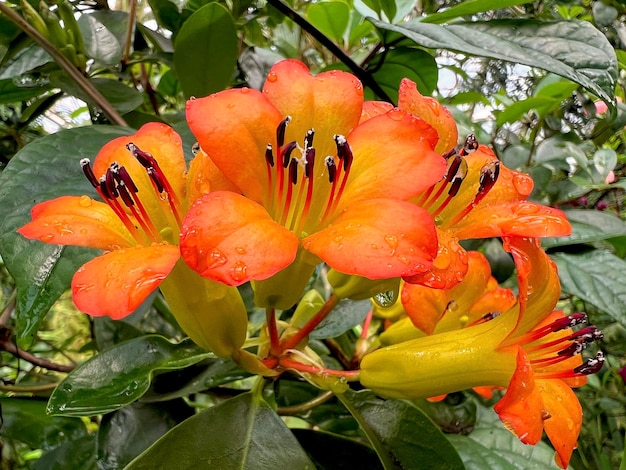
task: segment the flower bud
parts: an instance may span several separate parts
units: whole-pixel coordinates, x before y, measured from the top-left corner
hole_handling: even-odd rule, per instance
[[[373,297],[382,292],[386,292],[391,291],[395,293],[394,298],[398,298],[400,279],[396,278],[372,280],[362,277],[344,274],[331,268],[327,276],[329,283],[333,286],[335,295],[343,299],[348,298],[354,300],[363,300]]]

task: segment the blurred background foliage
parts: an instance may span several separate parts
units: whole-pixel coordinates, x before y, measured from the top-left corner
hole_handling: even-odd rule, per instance
[[[42,159],[51,148],[56,155],[95,154],[102,143],[126,131],[109,125],[136,128],[154,119],[172,124],[189,140],[184,121],[185,99],[239,86],[260,88],[270,66],[282,58],[300,58],[315,72],[336,68],[353,71],[366,86],[366,98],[396,102],[398,81],[405,76],[416,82],[422,94],[433,94],[454,112],[462,136],[473,132],[481,143],[490,143],[506,166],[531,173],[535,183],[532,199],[566,210],[574,227],[574,235],[543,242],[559,266],[563,290],[562,309],[586,312],[605,335],[602,346],[609,365],[577,391],[584,409],[583,431],[570,466],[576,469],[622,469],[626,423],[626,226],[624,222],[626,94],[626,5],[617,0],[462,1],[448,0],[90,0],[78,1],[0,0],[0,165],[2,169],[32,142]],[[237,396],[241,406],[249,406],[247,374],[228,361],[215,359],[184,342],[175,346],[159,338],[182,339],[159,295],[124,322],[88,318],[76,311],[65,290],[74,268],[63,265],[53,273],[60,281],[29,285],[35,265],[6,270],[3,265],[0,275],[0,385],[2,469],[121,469],[177,423],[186,422],[185,434],[167,433],[168,445],[179,445],[195,429],[186,418],[205,408],[193,424],[207,431],[238,422],[237,410],[223,407],[225,397]],[[290,443],[295,438],[317,468],[383,468],[374,455],[376,427],[371,417],[372,433],[365,436],[345,406],[360,412],[377,399],[359,392],[347,397],[344,404],[297,380],[281,380],[268,398],[293,432],[288,436],[269,419],[253,431]],[[428,416],[442,429],[467,468],[547,468],[553,458],[549,447],[526,448],[500,426],[488,403],[471,393],[458,393],[437,404],[422,402],[389,411],[399,423],[418,422],[426,429]],[[0,251],[4,260],[15,259],[14,209],[33,191],[39,196],[52,179],[56,185],[64,173],[35,175],[32,188],[9,166],[2,180]],[[65,374],[101,351],[110,351],[130,372],[123,377],[109,376],[102,362],[93,363],[97,375],[68,381]],[[406,461],[420,462],[421,468],[460,468],[431,452],[414,450],[421,438],[413,436],[409,451],[395,441],[378,443]],[[497,239],[470,246],[486,253],[499,280],[503,282],[513,275],[513,264]],[[329,362],[341,360],[339,351],[349,352],[359,333],[353,327],[336,338],[316,341],[316,346]],[[70,385],[98,379],[104,380],[101,395],[82,395]],[[144,346],[159,352],[140,365],[131,361]],[[251,335],[263,320],[251,306]],[[57,133],[56,139],[37,147],[43,136]],[[91,130],[72,134],[64,130],[87,127]],[[257,407],[254,418],[262,419],[265,409]],[[289,462],[303,462],[297,453]]]

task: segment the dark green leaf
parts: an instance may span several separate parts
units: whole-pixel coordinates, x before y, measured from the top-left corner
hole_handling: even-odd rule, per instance
[[[155,16],[156,20],[159,25],[175,34],[178,32],[180,13],[176,3],[169,0],[149,0],[148,2]]]
[[[359,423],[363,431],[376,451],[386,470],[435,469],[464,469],[462,462],[454,449],[435,424],[411,403],[399,400],[385,400],[377,398],[369,391],[354,392],[349,390],[338,397]]]
[[[574,209],[565,211],[568,219],[572,226],[572,234],[564,237],[548,238],[542,239],[542,245],[546,248],[560,246],[593,242],[626,235],[626,223],[619,218],[609,213],[595,210]]]
[[[80,158],[93,158],[105,143],[117,137],[129,134],[128,130],[119,127],[95,126],[61,131],[32,142],[15,155],[0,176],[0,253],[17,286],[17,337],[20,347],[27,348],[50,307],[69,286],[71,278],[78,267],[93,257],[96,251],[77,247],[63,247],[27,240],[14,231],[30,221],[30,211],[33,204],[64,195],[96,194],[84,177],[79,164]]]
[[[153,371],[158,370],[182,368],[196,363],[213,355],[198,347],[189,339],[177,344],[172,344],[161,336],[149,335],[127,341],[103,352],[82,364],[68,375],[57,387],[51,395],[47,409],[49,413],[76,416],[89,416],[116,410],[136,400],[144,394],[149,387]]]
[[[448,20],[464,16],[469,16],[474,14],[491,10],[503,9],[508,7],[532,3],[532,0],[466,0],[443,11],[425,16],[422,20],[422,22],[439,24],[447,22]]]
[[[563,291],[576,296],[600,309],[608,314],[615,320],[626,326],[626,316],[623,306],[626,302],[626,261],[621,259],[606,251],[596,250],[588,253],[573,255],[561,253],[554,254],[553,258],[557,263]]]
[[[42,455],[34,464],[33,470],[96,470],[95,443],[95,435],[87,435],[76,440],[67,442]]]
[[[369,300],[358,301],[346,300],[342,300],[328,316],[320,324],[309,336],[313,339],[318,339],[333,338],[338,336],[353,327],[363,322],[368,313],[371,308],[371,304]]]
[[[284,58],[280,55],[270,50],[257,47],[252,47],[243,51],[239,59],[239,65],[242,71],[245,75],[248,86],[257,90],[261,90],[271,67],[277,62]]]
[[[22,113],[19,119],[20,127],[25,127],[36,119],[42,116],[44,112],[48,110],[57,100],[63,96],[63,92],[59,92],[52,94],[47,94],[46,96],[40,97],[32,101]]]
[[[28,72],[49,62],[53,61],[51,56],[40,47],[38,45],[32,44],[21,51],[2,72],[0,75],[0,79],[3,79],[19,77]]]
[[[90,14],[80,15],[78,22],[85,45],[86,54],[97,62],[103,65],[113,65],[119,63],[122,58],[123,52],[122,46],[114,34],[93,15]]]
[[[16,440],[26,444],[35,449],[50,449],[68,441],[74,440],[86,435],[86,429],[84,424],[80,419],[64,417],[53,417],[46,414],[46,405],[44,401],[34,399],[16,398],[0,398],[0,405],[2,416],[2,426],[0,430],[0,436],[4,439]]]
[[[6,104],[29,100],[42,94],[51,88],[49,85],[26,87],[21,87],[16,85],[12,78],[0,80],[0,104]]]
[[[292,431],[300,444],[304,449],[315,464],[316,468],[328,470],[337,469],[380,470],[383,468],[375,452],[369,447],[357,441],[335,434],[305,429],[293,429]]]
[[[122,468],[151,445],[159,438],[176,425],[193,415],[193,409],[182,400],[175,400],[171,402],[163,402],[156,405],[141,403],[134,403],[119,410],[104,416],[100,425],[97,436],[97,452],[98,470],[117,470]]]
[[[204,6],[192,14],[183,25],[175,41],[174,64],[182,89],[187,97],[194,96],[198,97],[205,96],[225,88],[230,81],[234,72],[238,54],[238,41],[235,24],[228,10],[223,5],[212,3]]]
[[[148,43],[152,44],[152,45],[158,52],[170,54],[174,52],[174,50],[171,39],[166,37],[161,34],[146,27],[142,23],[137,23],[136,25],[139,32],[141,33]]]
[[[126,470],[151,470],[155,468],[198,469],[198,462],[202,462],[203,468],[218,469],[242,469],[246,468],[271,469],[307,469],[311,470],[315,468],[292,434],[277,414],[261,399],[248,392],[225,401],[194,416],[170,431],[145,452],[127,466]]]
[[[420,49],[399,47],[391,50],[384,57],[382,65],[376,65],[376,70],[373,76],[378,83],[393,101],[397,103],[398,95],[398,88],[400,83],[403,78],[408,78],[415,82],[419,91],[425,95],[430,95],[436,86],[438,77],[438,68],[434,57]]]
[[[97,317],[93,319],[93,326],[94,334],[98,350],[102,351],[125,341],[142,336],[143,332],[130,324],[124,320],[113,320],[108,317]]]
[[[343,44],[343,38],[349,23],[350,15],[350,8],[347,3],[340,1],[324,1],[326,2],[315,3],[309,6],[307,12],[307,16],[310,22],[328,37],[339,44]]]
[[[373,19],[369,19],[380,29],[400,33],[423,47],[438,49],[446,49],[471,55],[508,61],[540,68],[569,79],[581,85],[608,102],[614,104],[614,89],[617,76],[617,61],[614,50],[604,35],[587,22],[579,21],[540,22],[533,20],[493,20],[486,22],[457,23],[443,26],[425,23],[415,20],[399,25],[394,25]]]

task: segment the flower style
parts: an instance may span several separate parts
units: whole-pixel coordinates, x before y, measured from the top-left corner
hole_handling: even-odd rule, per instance
[[[439,244],[438,255],[431,270],[403,278],[410,283],[417,283],[436,288],[448,289],[458,283],[467,272],[467,254],[458,242],[463,239],[511,236],[536,237],[563,236],[571,233],[571,227],[561,211],[526,200],[532,191],[534,184],[530,175],[506,168],[488,147],[479,144],[473,135],[468,137],[461,149],[455,148],[458,134],[455,122],[450,112],[433,99],[421,95],[412,81],[404,78],[399,89],[399,108],[423,119],[438,131],[439,141],[436,150],[446,158],[448,168],[441,180],[410,200],[429,212],[435,220]],[[361,122],[366,121],[391,108],[390,104],[366,101]]]
[[[571,328],[585,321],[585,314],[564,315],[561,311],[553,311],[560,289],[556,267],[534,239],[514,237],[504,241],[516,260],[520,295],[515,306],[499,315],[493,312],[470,320],[467,310],[447,309],[443,318],[451,316],[446,323],[448,331],[435,327],[435,334],[384,347],[365,356],[361,364],[361,383],[384,396],[413,399],[430,397],[478,386],[507,387],[507,392],[495,408],[504,424],[526,444],[537,444],[544,429],[557,451],[556,463],[565,469],[575,447],[582,421],[581,407],[571,388],[585,384],[586,375],[599,371],[604,361],[601,353],[583,363],[580,354],[591,342],[602,338],[602,333],[591,325],[574,332]]]
[[[108,316],[114,319],[120,319],[130,314],[159,286],[180,325],[195,342],[221,356],[227,356],[240,347],[245,339],[247,322],[245,307],[236,289],[206,280],[188,268],[181,259],[178,245],[180,225],[190,202],[208,190],[216,170],[202,152],[192,162],[188,178],[180,137],[168,126],[156,122],[143,126],[136,134],[115,139],[104,146],[94,160],[93,167],[88,159],[79,162],[86,176],[104,202],[100,202],[87,196],[65,196],[38,204],[32,210],[32,221],[17,230],[25,237],[55,244],[84,246],[101,249],[106,252],[86,263],[75,274],[72,280],[73,301],[80,310],[94,316]]]
[[[433,150],[439,139],[432,126],[404,111],[390,110],[359,124],[363,103],[362,85],[352,74],[334,70],[313,77],[303,63],[287,59],[271,68],[262,93],[248,88],[226,90],[205,98],[189,100],[187,107],[188,123],[200,146],[242,194],[217,191],[203,196],[194,204],[184,222],[181,238],[181,253],[189,265],[204,277],[235,286],[253,280],[257,306],[287,309],[298,300],[315,267],[321,260],[342,273],[376,279],[415,275],[428,270],[437,251],[436,235],[432,217],[423,209],[406,201],[436,183],[445,172],[445,160]]]

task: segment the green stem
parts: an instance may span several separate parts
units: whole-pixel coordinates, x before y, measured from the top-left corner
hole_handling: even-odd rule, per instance
[[[78,69],[59,51],[54,46],[54,45],[43,36],[22,17],[5,3],[0,1],[0,12],[7,17],[46,51],[54,60],[78,85],[85,93],[92,102],[104,112],[112,123],[122,126],[129,126],[121,115],[116,111],[108,101]]]
[[[281,12],[308,33],[342,62],[359,78],[364,85],[372,89],[377,96],[386,101],[392,102],[392,100],[385,92],[369,73],[362,68],[355,62],[338,46],[294,10],[281,0],[268,0],[268,3]]]

